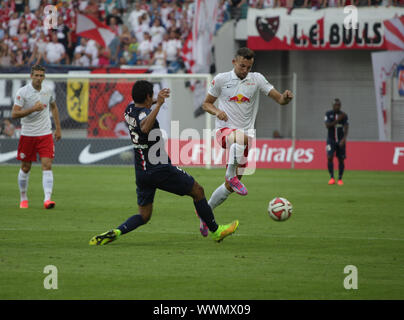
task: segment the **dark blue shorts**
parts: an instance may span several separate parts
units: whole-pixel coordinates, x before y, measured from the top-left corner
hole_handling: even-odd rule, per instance
[[[137,200],[139,206],[144,206],[153,202],[156,190],[159,189],[182,196],[188,195],[191,191],[195,181],[193,177],[180,168],[170,165],[149,171],[144,171],[136,170]]]
[[[336,157],[341,159],[345,159],[346,157],[346,145],[345,143],[343,147],[339,146],[339,143],[334,140],[328,139],[327,142],[326,149],[328,158],[329,157],[333,157],[335,152]]]

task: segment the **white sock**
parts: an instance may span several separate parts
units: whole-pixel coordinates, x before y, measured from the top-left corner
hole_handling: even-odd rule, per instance
[[[28,200],[27,196],[27,192],[29,179],[29,172],[27,173],[25,173],[21,168],[18,175],[18,182],[20,193],[20,201]]]
[[[218,187],[212,194],[208,202],[208,203],[212,210],[213,210],[218,206],[224,202],[232,192],[228,190],[225,186],[225,183],[224,183]]]
[[[50,170],[44,170],[43,173],[42,181],[44,193],[44,202],[51,199],[51,197],[53,189],[53,172]]]
[[[234,143],[230,146],[228,164],[225,175],[227,179],[230,179],[236,176],[237,165],[240,163],[244,154],[245,146],[240,144]]]

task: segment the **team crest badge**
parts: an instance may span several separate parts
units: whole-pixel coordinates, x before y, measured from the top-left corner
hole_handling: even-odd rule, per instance
[[[273,39],[278,30],[279,24],[279,17],[271,17],[267,18],[261,17],[257,17],[256,20],[256,27],[260,36],[266,41],[269,42]]]

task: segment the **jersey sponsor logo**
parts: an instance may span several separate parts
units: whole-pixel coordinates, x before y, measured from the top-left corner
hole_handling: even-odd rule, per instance
[[[89,164],[97,162],[116,155],[128,150],[133,149],[133,145],[121,147],[109,150],[93,153],[90,152],[91,143],[82,150],[80,154],[78,159],[80,163],[85,164]]]
[[[2,153],[0,153],[0,163],[3,162],[5,162],[14,158],[16,158],[17,154],[17,150],[8,152]]]
[[[229,102],[243,103],[248,102],[249,104],[250,100],[250,99],[241,94],[236,95],[238,96],[234,96],[229,98]]]

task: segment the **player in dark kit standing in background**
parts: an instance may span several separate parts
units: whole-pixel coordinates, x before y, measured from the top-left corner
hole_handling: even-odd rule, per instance
[[[339,170],[338,185],[343,185],[342,179],[344,171],[344,160],[346,157],[346,141],[348,133],[349,124],[347,114],[341,110],[341,102],[337,97],[333,103],[333,109],[326,112],[325,119],[325,125],[328,130],[326,152],[327,150],[328,166],[328,170],[330,174],[330,179],[328,183],[330,185],[335,184],[334,173],[334,167],[333,163],[334,153],[338,159],[339,165]]]
[[[132,141],[134,145],[135,161],[135,170],[137,189],[137,198],[139,214],[134,215],[117,228],[95,236],[90,240],[89,245],[104,245],[115,240],[122,234],[127,233],[148,222],[151,217],[155,192],[159,189],[182,196],[187,194],[193,198],[195,208],[208,227],[213,239],[218,242],[222,241],[225,237],[234,233],[238,226],[238,219],[227,225],[217,225],[212,210],[205,197],[203,188],[191,176],[181,169],[173,165],[164,148],[164,143],[158,122],[156,118],[161,107],[170,93],[169,89],[163,89],[158,93],[157,101],[153,101],[153,84],[143,79],[135,83],[132,89],[133,102],[129,104],[125,111],[125,120],[128,125]],[[151,111],[151,107],[156,102],[156,107]]]

